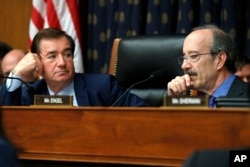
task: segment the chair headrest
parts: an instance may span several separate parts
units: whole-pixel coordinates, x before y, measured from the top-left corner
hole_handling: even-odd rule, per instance
[[[137,36],[129,37],[121,39],[118,46],[117,55],[116,70],[114,75],[117,77],[119,83],[123,86],[128,87],[133,84],[150,76],[152,72],[154,72],[160,69],[163,71],[161,75],[144,84],[138,85],[138,87],[161,88],[166,88],[168,82],[178,75],[182,75],[183,71],[178,63],[178,57],[182,55],[182,49],[183,43],[185,36],[184,34],[175,34],[171,35],[155,35]]]

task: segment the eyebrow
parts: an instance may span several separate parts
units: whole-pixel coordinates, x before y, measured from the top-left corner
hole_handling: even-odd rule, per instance
[[[57,51],[51,51],[47,52],[45,55],[43,54],[40,55],[48,56],[48,55],[57,53]],[[71,48],[67,48],[63,50],[62,53],[69,51],[71,51]]]
[[[199,54],[199,52],[197,51],[189,51],[187,54],[183,53],[183,56],[189,56],[191,54]]]

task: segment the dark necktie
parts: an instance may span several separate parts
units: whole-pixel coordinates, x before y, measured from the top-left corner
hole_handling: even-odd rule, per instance
[[[211,95],[209,101],[209,107],[214,107],[212,108],[216,107],[215,102],[215,98],[217,98]]]

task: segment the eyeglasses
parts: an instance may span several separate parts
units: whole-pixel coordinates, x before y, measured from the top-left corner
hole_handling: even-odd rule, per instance
[[[193,54],[189,56],[182,56],[178,58],[178,61],[180,65],[182,65],[185,59],[187,62],[192,62],[193,63],[198,61],[201,55],[213,54],[212,55],[217,53],[213,53],[209,52],[211,53],[205,53],[197,54]]]

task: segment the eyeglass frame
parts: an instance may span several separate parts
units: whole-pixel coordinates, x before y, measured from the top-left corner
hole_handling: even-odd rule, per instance
[[[202,55],[212,54],[210,55],[218,54],[215,52],[208,52],[210,53],[205,53],[195,54],[188,56],[184,57],[186,56],[182,56],[178,57],[178,62],[181,66],[183,63],[185,59],[187,61],[188,59],[188,62],[192,62],[193,63],[198,61],[199,59],[198,58]]]

